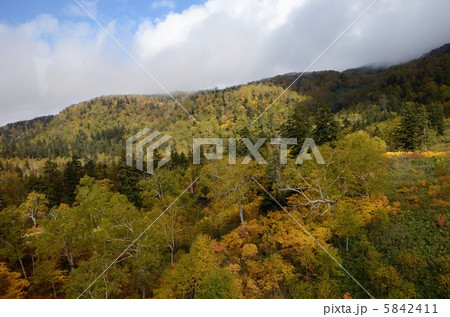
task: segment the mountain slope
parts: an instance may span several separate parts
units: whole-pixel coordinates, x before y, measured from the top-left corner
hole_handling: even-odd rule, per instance
[[[300,74],[292,73],[222,90],[211,90],[192,93],[183,93],[175,95],[187,110],[195,116],[200,123],[196,124],[169,97],[160,95],[144,96],[112,96],[100,97],[68,107],[56,116],[50,116],[6,125],[0,129],[1,157],[39,158],[77,155],[91,157],[103,152],[108,155],[119,155],[123,148],[123,143],[126,138],[144,127],[162,131],[173,136],[178,149],[186,151],[192,136],[217,136],[230,137],[243,131],[254,136],[263,135],[274,135],[296,107],[300,105],[313,114],[319,107],[328,106],[335,112],[348,109],[353,109],[362,116],[364,111],[374,104],[378,105],[380,109],[395,113],[402,113],[405,102],[415,102],[423,104],[441,103],[445,114],[449,116],[450,84],[450,44],[446,44],[416,60],[383,70],[367,68],[354,69],[342,72],[330,71],[315,72],[306,74],[296,81],[288,93],[284,94],[256,124],[250,126],[251,122],[281,94],[285,87],[289,86]]]

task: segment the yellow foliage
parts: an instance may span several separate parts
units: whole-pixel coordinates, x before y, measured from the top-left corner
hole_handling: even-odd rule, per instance
[[[275,254],[261,262],[251,261],[248,265],[248,270],[251,277],[255,281],[258,288],[262,294],[259,296],[266,298],[275,298],[279,297],[280,291],[280,285],[283,280],[285,280],[293,274],[294,267],[290,264],[284,261],[280,255]]]
[[[403,187],[403,188],[396,189],[396,192],[399,193],[413,193],[418,191],[418,188],[417,187],[413,187],[407,188]]]
[[[251,200],[251,202],[243,206],[244,213],[247,215],[247,218],[252,219],[254,219],[258,217],[260,213],[261,204],[263,200],[263,197],[259,196]]]
[[[245,244],[251,244],[257,241],[259,234],[260,230],[261,230],[260,226],[256,220],[251,220],[243,227],[237,228],[228,234],[224,236],[221,243],[231,255],[239,258],[241,254],[241,250]]]
[[[429,188],[428,193],[427,193],[429,197],[435,198],[439,196],[441,192],[441,186],[437,185],[431,185]]]
[[[400,151],[395,151],[397,152],[386,152],[385,155],[389,157],[394,157],[415,158],[425,158],[438,157],[445,156],[450,154],[450,151],[442,152],[427,151],[423,152]]]
[[[256,283],[253,279],[249,278],[244,280],[244,290],[245,298],[250,299],[260,298],[260,290]]]
[[[436,199],[434,202],[437,206],[448,207],[450,207],[450,201],[442,199],[438,198],[440,199]]]
[[[407,200],[413,202],[420,202],[420,197],[419,197],[415,195],[414,196],[410,196],[406,197]]]
[[[312,234],[317,241],[324,245],[331,239],[333,234],[331,230],[328,228],[322,227],[318,227],[320,228],[315,229],[313,233]]]
[[[388,198],[384,195],[380,194],[375,194],[370,197],[349,197],[342,200],[340,204],[346,205],[353,209],[355,213],[360,217],[363,223],[361,224],[364,226],[371,222],[373,218],[374,211],[380,209],[385,209],[383,208],[389,209],[389,202]]]
[[[239,272],[241,269],[240,265],[235,263],[231,263],[233,264],[230,264],[226,267],[229,272],[236,276],[238,276]]]
[[[256,245],[251,243],[249,244],[245,244],[242,248],[242,253],[241,251],[242,258],[252,258],[256,256],[258,252],[258,249]]]
[[[21,274],[16,272],[11,272],[8,268],[4,262],[0,262],[0,299],[19,299],[25,297],[25,288],[29,287],[29,283],[27,280],[20,278]]]

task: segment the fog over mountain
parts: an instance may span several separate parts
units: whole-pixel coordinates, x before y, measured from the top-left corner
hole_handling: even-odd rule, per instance
[[[100,0],[82,2],[101,24],[169,91],[180,90],[186,91],[233,85],[288,72],[302,72],[373,2],[344,0],[338,1],[313,0],[296,1],[266,0],[262,1],[252,0],[238,1],[210,0],[200,5],[192,5],[183,11],[177,11],[177,2],[166,1],[149,4],[154,9],[165,7],[170,11],[156,19],[143,16],[136,20],[111,18],[99,9]],[[161,89],[111,38],[73,3],[68,2],[67,7],[59,14],[43,12],[27,22],[15,23],[0,19],[0,57],[2,68],[0,75],[0,125],[41,115],[57,113],[68,105],[100,95],[140,93],[162,93]],[[419,57],[428,51],[450,41],[450,21],[447,16],[450,11],[450,2],[442,0],[431,1],[413,0],[390,1],[378,0],[321,57],[309,70],[343,70],[364,65],[391,65]]]

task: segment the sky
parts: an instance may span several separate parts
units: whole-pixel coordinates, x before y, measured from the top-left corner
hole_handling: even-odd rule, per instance
[[[393,65],[417,58],[433,49],[450,42],[450,0],[378,0],[351,26],[353,22],[374,0],[209,0],[205,1],[139,0],[77,0],[115,39],[110,38],[108,34],[72,0],[0,0],[0,125],[44,115],[56,114],[70,105],[102,95],[117,94],[144,94],[163,93],[161,86],[168,91],[188,91],[225,87],[291,72],[302,72],[314,62],[308,71],[331,70],[339,71],[366,65]]]

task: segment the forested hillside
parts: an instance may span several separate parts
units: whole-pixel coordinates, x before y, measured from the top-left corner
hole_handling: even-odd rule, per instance
[[[193,120],[169,97],[160,95],[144,96],[132,95],[99,97],[67,108],[57,115],[9,124],[0,129],[0,298],[75,298],[79,296],[90,298],[358,298],[448,298],[450,294],[449,214],[450,206],[450,43],[414,61],[384,69],[368,67],[341,72],[327,71],[304,74],[256,123],[252,123],[300,74],[288,74],[226,89],[174,94],[176,98],[199,122]],[[238,141],[238,163],[249,153],[240,139],[272,138],[276,136],[315,140],[326,163],[322,166],[313,160],[297,165],[293,163],[302,143],[290,148],[291,158],[286,166],[277,165],[278,150],[268,143],[259,150],[269,164],[229,165],[227,159],[192,165],[192,137],[235,137]],[[145,127],[173,136],[172,160],[152,176],[125,165],[125,139]],[[365,289],[361,287],[334,262],[330,255],[340,262]],[[96,279],[117,257],[117,261],[100,279]],[[155,223],[144,235],[139,234],[156,219]],[[127,248],[139,236],[138,242]]]
[[[424,142],[433,143],[435,136],[443,133],[445,116],[449,117],[450,83],[450,43],[416,60],[384,70],[365,68],[351,70],[343,72],[327,71],[305,74],[292,87],[255,125],[249,125],[264,109],[268,107],[299,74],[288,74],[236,87],[175,95],[182,105],[201,122],[197,124],[167,96],[113,96],[101,97],[69,107],[57,115],[7,125],[0,129],[1,156],[25,158],[69,157],[74,156],[92,158],[97,154],[120,156],[123,140],[141,128],[147,126],[174,136],[179,150],[187,151],[192,137],[196,135],[206,136],[211,135],[228,137],[234,135],[275,135],[283,123],[298,111],[313,125],[319,109],[323,107],[331,109],[342,128],[348,128],[352,131],[365,130],[380,137],[387,142],[389,149],[415,149]],[[427,136],[433,140],[416,140],[410,139],[409,143],[402,138],[402,129],[409,130],[409,120],[422,120],[421,115],[426,117],[427,127],[433,131]]]

